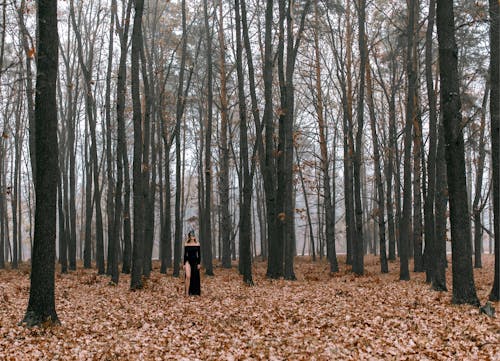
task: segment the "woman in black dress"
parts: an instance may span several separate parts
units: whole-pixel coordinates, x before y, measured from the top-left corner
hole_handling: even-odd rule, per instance
[[[195,234],[192,229],[188,234],[188,238],[185,244],[184,251],[184,258],[185,280],[185,292],[186,296],[191,295],[201,295],[200,282],[200,264],[201,260],[200,249],[200,245],[196,239]]]

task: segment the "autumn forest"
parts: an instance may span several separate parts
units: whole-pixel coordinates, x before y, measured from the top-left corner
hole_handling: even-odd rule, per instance
[[[2,0],[0,10],[0,359],[195,360],[273,359],[278,360],[493,360],[500,356],[500,323],[494,309],[500,307],[499,2],[495,0],[232,0]],[[200,297],[190,292],[197,281],[201,287]]]

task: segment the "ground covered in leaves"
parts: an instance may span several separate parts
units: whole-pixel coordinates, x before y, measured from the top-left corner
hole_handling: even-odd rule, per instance
[[[97,276],[95,270],[81,270],[56,277],[56,307],[62,325],[55,327],[37,327],[30,329],[17,325],[24,315],[29,294],[29,270],[0,270],[0,360],[64,360],[68,359],[91,360],[197,360],[232,360],[255,359],[286,360],[500,360],[500,304],[496,302],[497,315],[494,319],[480,313],[476,307],[451,305],[451,292],[437,293],[430,290],[423,274],[411,274],[411,282],[398,281],[398,263],[390,263],[390,274],[380,275],[377,258],[366,257],[366,276],[355,277],[340,258],[341,272],[330,276],[326,262],[313,262],[298,258],[295,269],[298,281],[270,280],[265,278],[265,263],[256,263],[254,267],[255,286],[250,287],[243,284],[235,266],[230,270],[215,268],[215,277],[202,276],[202,297],[182,297],[182,279],[159,274],[157,267],[142,291],[129,292],[129,276],[122,276],[118,286],[111,286],[107,277]],[[486,302],[493,278],[493,255],[484,255],[484,269],[475,270],[476,287],[482,303]],[[448,277],[448,286],[451,291],[451,281]]]

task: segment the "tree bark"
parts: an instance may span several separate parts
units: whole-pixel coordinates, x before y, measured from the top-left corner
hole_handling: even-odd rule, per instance
[[[455,40],[455,29],[453,7],[453,0],[439,0],[437,4],[437,27],[439,47],[439,58],[441,89],[441,103],[443,119],[445,142],[445,151],[447,167],[448,189],[450,208],[452,251],[453,304],[460,304],[466,303],[474,305],[479,305],[474,283],[471,256],[471,240],[469,211],[466,197],[467,191],[466,186],[465,167],[464,144],[462,125],[461,105],[459,92],[457,48]]]
[[[322,91],[321,72],[319,48],[319,25],[318,0],[314,0],[315,19],[314,36],[315,59],[316,109],[319,132],[319,138],[321,157],[321,168],[323,176],[324,201],[325,205],[326,240],[327,246],[327,253],[330,265],[330,272],[337,272],[339,271],[336,253],[334,227],[335,229],[334,208],[334,204],[332,204],[332,195],[330,183],[330,171],[329,169],[330,163],[327,146],[327,138],[325,134],[326,127],[323,115],[323,98]],[[314,238],[311,230],[311,240],[314,249]],[[313,250],[313,262],[315,259],[315,253]],[[310,218],[308,209],[308,217]]]
[[[58,174],[57,120],[56,97],[56,86],[58,62],[57,0],[40,0],[37,15],[38,50],[37,55],[37,76],[35,101],[36,163],[37,167],[35,187],[36,197],[35,220],[35,232],[32,259],[30,294],[27,310],[22,322],[28,326],[59,323],[55,307],[55,291],[54,270],[56,234],[56,206]]]
[[[499,47],[500,39],[499,35],[500,29],[500,24],[499,5],[498,1],[490,0],[489,3],[490,25],[490,82],[491,86],[490,97],[491,144],[492,153],[493,193],[494,232],[495,244],[495,267],[493,287],[489,297],[491,301],[500,301],[500,201],[500,173],[499,169],[500,137],[500,92],[499,88],[500,78],[499,74],[500,62]]]
[[[219,34],[220,56],[220,99],[221,111],[220,147],[221,159],[219,183],[220,201],[220,234],[222,246],[222,255],[221,259],[223,268],[231,268],[231,250],[230,246],[231,220],[229,209],[229,159],[228,136],[228,106],[227,85],[226,72],[225,49],[226,49],[224,31],[223,6],[222,0],[219,0]],[[237,31],[241,27],[239,19],[239,4],[235,3],[235,7],[236,17],[235,21]],[[241,40],[239,34],[236,35],[237,51],[241,52]],[[240,53],[239,61],[237,58],[237,66],[241,66],[242,58]],[[240,120],[244,115],[246,121],[246,114],[240,115]],[[247,151],[246,147],[241,149],[242,152]]]
[[[115,196],[113,173],[112,144],[111,135],[112,131],[111,120],[111,78],[113,67],[113,52],[115,25],[116,0],[112,0],[111,11],[111,16],[109,32],[108,58],[106,76],[105,103],[105,119],[106,129],[105,133],[106,139],[106,161],[107,187],[106,201],[108,241],[107,268],[106,273],[110,276],[112,272],[111,267],[114,261],[112,257],[119,256],[114,254],[116,239],[114,239],[114,225],[115,217],[114,215],[115,209],[113,197]]]
[[[437,253],[436,242],[435,208],[436,188],[436,167],[437,145],[437,112],[436,93],[433,80],[432,63],[433,63],[432,54],[433,31],[435,20],[435,12],[436,4],[435,0],[429,0],[428,20],[426,32],[425,55],[425,76],[428,102],[429,106],[429,146],[427,166],[427,193],[424,202],[424,235],[425,239],[424,258],[424,267],[426,271],[426,282],[432,282],[433,275],[437,259],[435,257]]]
[[[212,30],[209,25],[208,4],[208,0],[204,0],[204,19],[206,39],[207,85],[207,107],[206,120],[204,166],[205,177],[204,182],[205,198],[204,202],[203,213],[199,216],[203,217],[202,244],[202,261],[206,275],[213,275],[212,254],[212,239],[211,235],[212,229],[211,225],[212,185],[211,142],[212,138],[213,98],[213,78],[212,49]]]
[[[378,222],[380,251],[380,257],[381,273],[388,273],[388,267],[386,247],[385,228],[385,201],[382,176],[380,161],[380,157],[379,142],[376,128],[377,124],[375,112],[375,107],[373,95],[370,65],[369,60],[367,60],[366,65],[367,94],[370,117],[371,132],[373,145],[375,178],[376,189],[377,193],[377,211],[375,213],[374,221]]]
[[[364,102],[365,80],[366,56],[365,22],[366,0],[359,0],[357,5],[359,28],[358,43],[360,54],[359,91],[358,92],[357,117],[357,128],[355,150],[353,160],[354,199],[355,211],[355,224],[356,228],[353,246],[353,272],[361,276],[364,272],[363,235],[363,213],[361,195],[361,164],[362,142],[362,136],[364,121]]]
[[[176,108],[176,125],[174,130],[176,158],[176,183],[175,206],[175,220],[174,243],[174,256],[173,277],[179,277],[179,268],[181,260],[182,229],[181,218],[181,194],[183,187],[181,175],[181,126],[184,108],[184,103],[181,94],[183,94],[184,84],[184,75],[187,46],[186,11],[186,7],[185,0],[182,0],[181,4],[182,18],[182,39],[181,62],[180,64]]]
[[[416,97],[417,75],[414,68],[413,60],[416,55],[414,52],[414,29],[416,0],[409,0],[408,5],[408,21],[407,30],[408,40],[406,56],[406,69],[408,80],[408,89],[406,99],[406,116],[404,130],[404,155],[403,178],[403,213],[401,221],[399,238],[400,242],[399,254],[400,256],[400,280],[410,280],[408,264],[411,227],[411,205],[412,201],[411,166],[411,147],[412,125],[414,124],[416,116]]]
[[[252,268],[251,235],[252,226],[251,219],[252,186],[254,173],[250,174],[248,154],[248,145],[247,112],[244,88],[245,83],[243,69],[240,9],[239,0],[235,0],[236,46],[236,61],[238,85],[238,95],[240,126],[240,167],[242,175],[240,184],[243,184],[240,200],[239,239],[240,251],[240,272],[243,276],[243,282],[249,285],[253,285]],[[231,257],[228,253],[227,257]]]
[[[481,199],[485,157],[486,157],[485,144],[486,112],[486,108],[489,92],[489,83],[487,83],[482,103],[479,128],[478,153],[477,157],[475,161],[476,166],[475,191],[472,209],[474,224],[474,268],[482,268],[482,248],[483,239],[482,241],[483,231],[481,221],[481,214],[484,208],[480,203]]]
[[[133,110],[134,138],[133,173],[133,196],[134,200],[133,207],[134,215],[133,222],[134,234],[132,255],[131,290],[141,289],[143,285],[142,281],[143,267],[144,231],[144,207],[143,145],[142,110],[140,90],[140,54],[142,47],[142,18],[143,14],[144,0],[135,0],[135,10],[132,34],[131,73],[132,86],[131,87]]]

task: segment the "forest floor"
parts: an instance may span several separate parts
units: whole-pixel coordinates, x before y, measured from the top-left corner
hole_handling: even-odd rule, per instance
[[[29,271],[27,266],[19,270],[0,270],[0,360],[240,360],[253,359],[286,360],[500,360],[500,303],[494,303],[498,313],[494,319],[480,313],[478,308],[466,305],[456,306],[451,304],[451,292],[438,293],[430,290],[423,274],[411,273],[411,281],[399,281],[398,262],[390,262],[390,273],[382,276],[377,258],[368,255],[365,259],[365,276],[357,277],[348,270],[340,256],[340,273],[329,275],[326,261],[314,262],[298,257],[295,266],[297,281],[269,280],[265,278],[266,264],[258,261],[254,266],[254,287],[243,285],[236,266],[229,270],[216,267],[212,278],[202,274],[202,297],[182,297],[182,279],[159,274],[158,263],[142,291],[129,292],[129,276],[121,275],[119,286],[110,286],[108,277],[96,275],[96,271],[79,269],[71,274],[56,274],[56,306],[61,326],[27,328],[17,325],[24,315],[29,295]],[[486,302],[493,279],[493,255],[484,255],[484,268],[475,270],[476,289],[482,304]],[[448,269],[448,287],[451,291],[451,275]]]

